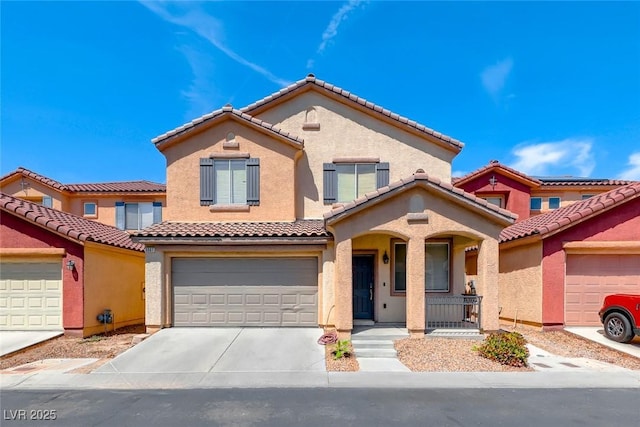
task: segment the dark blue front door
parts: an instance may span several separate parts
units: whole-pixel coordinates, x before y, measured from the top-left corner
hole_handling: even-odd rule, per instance
[[[374,283],[374,255],[354,255],[352,258],[352,271],[353,293],[353,314],[355,319],[373,319],[373,305]]]

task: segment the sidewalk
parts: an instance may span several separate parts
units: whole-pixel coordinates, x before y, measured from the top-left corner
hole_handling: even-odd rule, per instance
[[[528,388],[640,388],[640,371],[612,372],[591,372],[530,372],[514,373],[508,372],[490,373],[486,372],[470,373],[455,372],[451,373],[438,372],[434,373],[376,372],[297,372],[259,373],[253,372],[157,374],[130,374],[108,373],[76,374],[54,373],[43,372],[23,375],[7,374],[0,376],[0,389],[5,390],[69,389],[186,389],[229,388],[368,388],[445,389]]]

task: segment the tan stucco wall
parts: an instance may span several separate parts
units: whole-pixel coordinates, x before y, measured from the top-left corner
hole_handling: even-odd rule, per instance
[[[93,202],[97,203],[97,216],[87,216],[86,218],[111,226],[115,226],[115,202],[136,203],[144,203],[161,202],[165,211],[165,197],[156,195],[146,195],[142,194],[138,195],[103,195],[77,194],[70,198],[67,211],[79,216],[83,216],[84,212],[84,202]]]
[[[4,183],[0,188],[1,191],[14,197],[36,202],[40,203],[43,196],[50,196],[52,199],[52,208],[59,210],[67,210],[69,201],[68,196],[59,191],[40,183],[40,182],[30,178],[24,178],[24,182],[29,185],[25,192],[22,188],[22,181],[19,176],[17,179]]]
[[[500,317],[505,319],[521,321],[537,324],[542,324],[542,244],[539,242],[528,245],[500,250],[500,275],[499,279],[500,289],[500,305],[502,309]]]
[[[351,275],[347,279],[343,274],[350,274],[351,244],[345,244],[353,238],[353,248],[366,249],[367,245],[378,246],[378,251],[391,248],[384,238],[374,236],[370,238],[360,236],[378,232],[384,233],[386,238],[395,237],[408,241],[410,248],[424,248],[424,242],[428,239],[453,237],[453,260],[452,273],[454,280],[450,295],[462,293],[466,279],[464,273],[464,248],[475,241],[482,242],[483,255],[477,278],[478,293],[483,296],[483,328],[490,330],[498,329],[498,251],[497,238],[503,226],[495,223],[478,213],[464,208],[450,200],[445,200],[423,188],[416,188],[390,198],[385,201],[330,225],[329,229],[334,235],[337,246],[345,249],[336,253],[336,275],[333,282],[336,298],[346,298],[346,301],[336,301],[336,307],[343,305],[345,310],[336,314],[336,324],[346,328],[351,327]],[[424,328],[424,253],[407,260],[407,284],[408,290],[405,308],[407,327],[417,331],[420,325]],[[392,300],[392,296],[386,297],[386,291],[380,291],[380,282],[390,278],[389,265],[381,267],[378,259],[377,309],[380,316],[379,304]],[[401,319],[401,301],[389,302],[389,312],[381,315],[389,319]],[[409,222],[406,212],[427,214],[428,222]],[[415,293],[410,292],[410,280],[414,280]],[[348,267],[341,264],[348,263]]]
[[[254,129],[233,119],[228,119],[183,141],[174,144],[166,148],[163,152],[167,160],[167,207],[164,213],[164,220],[177,221],[291,221],[296,218],[294,206],[295,194],[295,159],[299,154],[299,149]],[[250,206],[248,211],[211,212],[209,206],[200,206],[200,158],[208,158],[215,154],[229,155],[234,153],[248,153],[251,157],[260,159],[260,206]],[[229,132],[233,132],[240,147],[234,149],[224,149],[223,145]]]
[[[257,115],[262,119],[274,124],[291,133],[302,137],[305,141],[304,155],[299,162],[297,170],[297,180],[300,189],[296,201],[298,217],[311,218],[319,218],[331,208],[323,204],[323,163],[330,163],[335,158],[371,157],[390,164],[390,183],[412,175],[420,167],[427,173],[448,182],[451,177],[451,163],[454,153],[420,137],[374,118],[370,115],[312,91],[309,91]],[[320,130],[303,130],[307,109],[311,107],[315,107]]]
[[[144,253],[110,247],[89,242],[85,243],[84,298],[85,303],[83,336],[87,336],[105,331],[105,325],[97,321],[97,315],[102,313],[104,309],[110,309],[114,317],[114,322],[107,325],[107,331],[125,326],[144,323],[144,302],[145,260]]]

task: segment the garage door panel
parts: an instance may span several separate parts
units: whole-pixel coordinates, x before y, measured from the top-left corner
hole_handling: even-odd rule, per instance
[[[640,255],[584,255],[569,255],[567,259],[565,297],[565,324],[573,326],[601,326],[600,320],[597,314],[606,295],[617,293],[640,293]]]

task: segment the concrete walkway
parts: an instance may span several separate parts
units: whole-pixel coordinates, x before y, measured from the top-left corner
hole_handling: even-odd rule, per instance
[[[64,331],[0,331],[0,356],[4,356],[32,346],[53,338],[63,335]]]
[[[569,332],[582,337],[630,355],[640,358],[640,337],[636,336],[630,343],[618,343],[607,338],[604,334],[603,328],[601,327],[565,327],[565,330]]]

